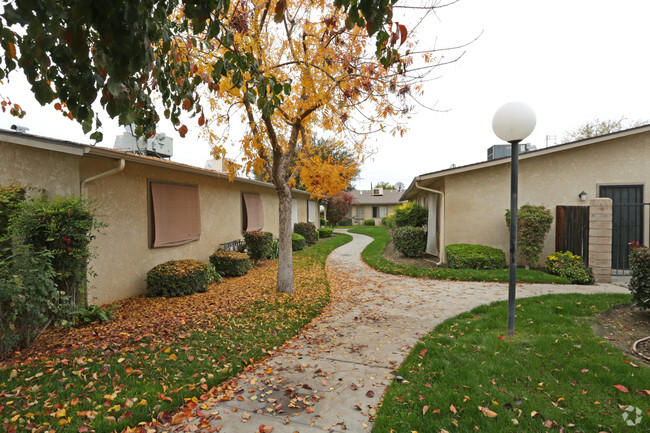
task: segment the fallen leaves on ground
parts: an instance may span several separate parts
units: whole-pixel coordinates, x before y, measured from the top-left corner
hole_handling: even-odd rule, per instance
[[[227,279],[211,286],[207,292],[176,298],[149,298],[142,296],[120,301],[115,317],[109,322],[68,329],[52,328],[46,331],[31,349],[11,354],[0,363],[0,424],[4,431],[120,431],[126,425],[134,426],[143,421],[178,424],[202,411],[196,405],[217,391],[209,385],[230,377],[241,368],[266,355],[265,342],[282,339],[275,344],[280,345],[313,317],[328,301],[328,288],[323,263],[296,258],[294,262],[295,295],[287,295],[276,292],[277,261],[262,262],[245,276]],[[273,428],[260,426],[260,432],[269,433]],[[176,408],[184,404],[183,409],[176,413]]]

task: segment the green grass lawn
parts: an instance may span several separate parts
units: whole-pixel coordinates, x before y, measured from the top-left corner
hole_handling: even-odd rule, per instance
[[[216,319],[214,323],[202,329],[175,329],[165,344],[160,338],[138,337],[118,351],[107,348],[103,350],[78,349],[55,355],[33,358],[25,362],[4,362],[0,368],[0,425],[5,432],[42,431],[37,429],[45,427],[47,431],[76,432],[80,431],[113,432],[158,418],[163,419],[187,402],[198,401],[216,391],[213,387],[234,376],[248,365],[263,358],[296,334],[329,302],[329,285],[324,271],[326,258],[333,249],[352,240],[349,235],[339,235],[293,255],[296,275],[296,295],[279,295],[251,301],[233,314]],[[274,281],[264,281],[262,288],[254,288],[260,293],[274,289]],[[195,308],[208,308],[198,303]],[[159,333],[170,332],[160,328]],[[193,302],[189,295],[185,301]]]
[[[375,422],[374,432],[496,432],[637,432],[650,430],[650,370],[629,360],[625,354],[592,332],[593,315],[616,305],[631,302],[629,295],[549,295],[520,300],[517,309],[516,335],[506,336],[507,305],[504,301],[482,306],[444,322],[416,345],[396,374],[403,377],[403,382],[393,382],[387,390]],[[627,426],[622,418],[628,405],[642,411],[640,426]]]
[[[434,269],[394,263],[383,257],[382,252],[390,240],[390,236],[385,226],[355,226],[350,232],[371,236],[374,240],[362,251],[362,258],[368,265],[381,272],[397,275],[402,275],[435,279],[470,281],[485,281],[508,282],[508,269],[488,270],[461,269],[439,268]],[[517,268],[517,281],[531,283],[545,283],[568,284],[569,280],[537,270],[529,270]]]

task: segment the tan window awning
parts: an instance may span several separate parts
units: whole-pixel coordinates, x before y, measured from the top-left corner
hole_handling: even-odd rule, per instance
[[[153,247],[167,247],[185,244],[199,239],[201,234],[201,222],[199,202],[199,192],[197,186],[151,182],[151,190],[154,225],[154,238]]]
[[[243,193],[244,206],[243,225],[243,231],[250,232],[262,230],[264,225],[264,213],[261,198],[259,193]]]

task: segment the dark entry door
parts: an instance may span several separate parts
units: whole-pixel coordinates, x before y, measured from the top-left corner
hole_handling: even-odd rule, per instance
[[[643,244],[643,212],[644,208],[643,203],[643,185],[617,185],[615,186],[600,186],[599,196],[604,197],[611,198],[613,202],[612,265],[612,273],[615,275],[624,274],[629,268],[629,254],[631,249],[630,244],[633,240]]]

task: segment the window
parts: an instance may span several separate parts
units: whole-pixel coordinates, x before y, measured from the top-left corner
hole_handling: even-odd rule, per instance
[[[307,203],[307,221],[311,223],[315,223],[317,221],[318,215],[318,202],[309,200]]]
[[[242,228],[244,232],[262,231],[264,224],[264,216],[261,198],[259,193],[242,193]]]
[[[373,218],[382,218],[386,216],[388,212],[388,207],[386,206],[373,206]]]
[[[201,232],[201,223],[198,186],[174,184],[157,182],[151,182],[150,186],[152,202],[153,226],[153,248],[176,246],[199,240]]]
[[[291,203],[291,227],[292,231],[295,224],[298,223],[298,209],[297,200],[292,198]]]

